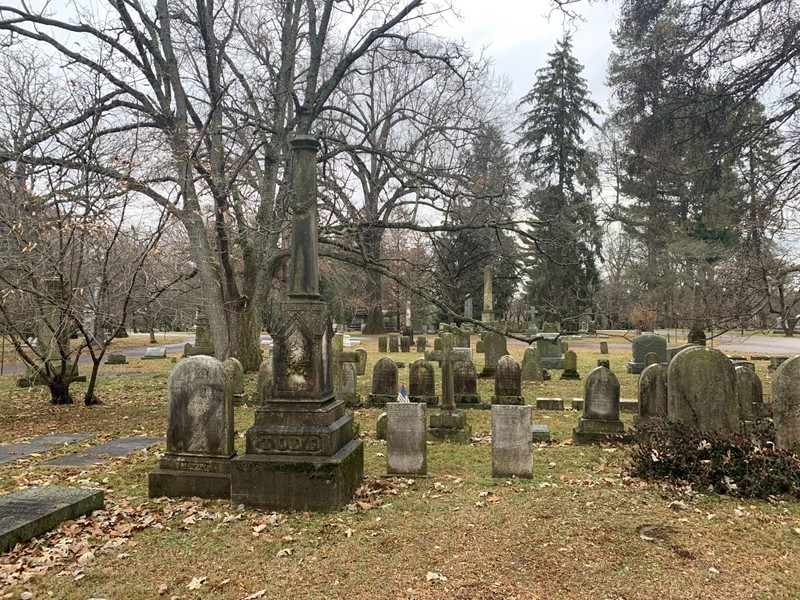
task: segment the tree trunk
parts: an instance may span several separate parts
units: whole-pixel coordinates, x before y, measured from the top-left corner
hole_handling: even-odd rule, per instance
[[[70,380],[60,373],[48,380],[47,385],[51,395],[51,404],[56,405],[62,405],[73,404],[73,400],[69,390]]]
[[[785,337],[794,337],[794,331],[797,321],[796,317],[787,317],[782,320],[784,333]]]
[[[96,361],[93,358],[92,370],[89,377],[87,389],[84,396],[84,404],[88,406],[101,404],[100,400],[93,394],[96,387],[97,377],[100,364],[103,354],[101,354]]]
[[[382,289],[381,274],[367,271],[367,283],[366,298],[368,314],[366,324],[363,330],[364,334],[380,334],[384,332],[382,302]]]

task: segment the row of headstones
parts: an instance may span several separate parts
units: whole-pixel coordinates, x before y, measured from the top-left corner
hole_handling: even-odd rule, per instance
[[[422,403],[393,403],[386,406],[387,475],[406,476],[416,476],[427,475],[427,448],[426,405]],[[492,477],[507,477],[532,478],[532,429],[531,422],[532,406],[493,405],[491,410],[492,432]]]

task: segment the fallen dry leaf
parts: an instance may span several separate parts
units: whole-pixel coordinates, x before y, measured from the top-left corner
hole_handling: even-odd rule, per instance
[[[426,580],[429,581],[447,581],[447,577],[444,576],[438,573],[430,571],[428,571],[426,575]]]
[[[187,589],[191,590],[195,590],[200,589],[207,579],[204,575],[200,577],[194,577],[187,586]]]

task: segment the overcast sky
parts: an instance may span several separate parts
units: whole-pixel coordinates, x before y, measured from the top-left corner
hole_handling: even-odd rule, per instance
[[[554,11],[548,16],[552,6],[550,0],[455,0],[454,4],[462,17],[461,21],[451,20],[449,36],[466,41],[477,52],[485,46],[487,55],[493,59],[495,71],[510,78],[513,86],[511,94],[514,103],[531,89],[535,79],[535,71],[545,65],[547,52],[551,52],[567,26],[573,33],[574,55],[585,68],[583,72],[594,100],[607,108],[608,90],[605,85],[606,71],[609,53],[613,47],[609,33],[613,27],[618,9],[617,2],[606,2],[591,7],[585,0],[577,8],[585,20],[566,25],[561,12]]]

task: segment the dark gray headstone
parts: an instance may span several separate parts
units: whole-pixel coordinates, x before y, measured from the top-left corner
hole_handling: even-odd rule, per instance
[[[240,361],[234,357],[227,357],[223,363],[228,373],[228,375],[231,385],[232,393],[236,396],[241,396],[244,392],[244,370]]]
[[[418,336],[416,339],[416,349],[417,353],[425,353],[427,344],[427,338],[423,336]]]
[[[258,373],[257,386],[258,401],[260,405],[264,405],[272,396],[273,374],[272,362],[271,358],[261,362]]]
[[[356,374],[359,376],[364,376],[366,372],[367,356],[367,352],[364,348],[359,348],[354,351],[357,357],[356,368]]]
[[[47,531],[64,521],[86,515],[95,510],[102,509],[104,505],[103,491],[56,486],[28,488],[0,498],[0,552],[4,552],[12,548],[15,544],[27,541]]]
[[[461,405],[481,405],[480,397],[477,391],[477,376],[474,364],[470,361],[457,361],[453,363],[454,395],[454,400],[458,406],[465,407]]]
[[[422,403],[431,406],[435,406],[438,402],[435,390],[434,368],[432,364],[423,358],[419,358],[410,364],[409,373],[409,400],[414,403]]]
[[[107,357],[106,364],[108,365],[112,365],[127,364],[127,359],[126,355],[118,353],[109,353]]]
[[[389,335],[388,343],[390,348],[388,349],[389,353],[395,353],[399,352],[399,336],[393,333]]]
[[[393,402],[397,400],[398,388],[398,368],[394,361],[388,357],[383,357],[376,362],[373,368],[372,391],[368,398],[367,402],[368,406],[384,406],[389,402]]]
[[[562,398],[536,398],[536,410],[547,410],[564,411],[564,402]]]
[[[508,354],[506,338],[500,334],[490,331],[484,333],[483,337],[484,347],[484,367],[481,374],[483,376],[490,376],[494,375],[495,369],[499,360]]]
[[[492,404],[492,477],[507,477],[532,478],[532,436],[531,423],[532,407],[527,405],[517,406]]]
[[[600,353],[606,356],[609,352],[608,346],[608,342],[602,341],[604,342],[600,342]]]
[[[543,380],[541,359],[540,358],[538,348],[528,347],[524,352],[521,370],[521,376],[523,381],[533,381],[538,382]]]
[[[387,404],[387,475],[427,475],[426,412],[426,405],[421,403],[395,403]]]
[[[580,375],[577,370],[577,354],[571,350],[565,351],[563,360],[564,366],[563,371],[561,375],[561,379],[572,380],[580,380]]]
[[[378,337],[378,353],[386,353],[388,350],[388,339],[386,335],[382,335]]]
[[[632,359],[627,365],[628,373],[635,374],[640,374],[648,364],[646,358],[648,353],[656,353],[658,363],[667,364],[668,360],[666,339],[654,333],[645,333],[633,339],[632,344]]]
[[[496,365],[495,372],[495,393],[491,400],[492,404],[507,404],[520,405],[525,403],[521,393],[521,371],[520,366],[514,358],[509,355],[506,355],[499,358]]]
[[[667,368],[660,364],[653,364],[646,367],[640,375],[638,383],[638,417],[635,419],[637,423],[644,422],[657,417],[665,418],[667,414]]]
[[[342,363],[341,368],[341,380],[340,397],[348,407],[357,407],[361,405],[361,398],[357,391],[357,380],[356,365],[353,363]]]
[[[744,420],[753,420],[762,416],[763,398],[763,387],[760,379],[754,369],[744,364],[738,364],[734,367],[736,378],[736,390],[741,418]]]
[[[400,351],[406,353],[410,352],[411,344],[411,337],[403,335],[400,339]]]
[[[564,362],[561,347],[557,340],[552,338],[539,338],[536,343],[539,354],[541,359],[542,367],[546,369],[564,369]]]
[[[619,417],[620,409],[620,385],[614,373],[603,367],[596,367],[587,377],[585,382],[583,415],[573,433],[573,439],[576,444],[588,444],[613,440],[621,438],[624,433],[624,426]]]

